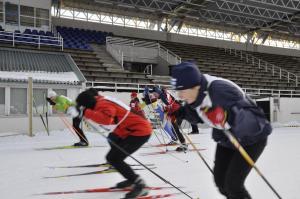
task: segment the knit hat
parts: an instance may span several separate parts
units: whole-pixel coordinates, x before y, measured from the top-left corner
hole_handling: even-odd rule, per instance
[[[183,62],[179,64],[174,66],[172,69],[171,74],[172,76],[171,83],[175,90],[183,90],[195,87],[195,86],[200,85],[203,78],[204,78],[197,66],[197,65],[191,62]]]
[[[131,97],[137,97],[137,93],[133,91],[131,94]]]
[[[57,95],[55,91],[51,90],[50,90],[48,94],[48,98],[56,97]]]
[[[80,107],[90,108],[91,109],[95,107],[96,103],[95,95],[91,92],[88,90],[86,90],[79,94],[76,100],[77,106]]]

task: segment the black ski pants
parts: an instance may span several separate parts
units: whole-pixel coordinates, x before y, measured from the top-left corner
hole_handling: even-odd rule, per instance
[[[73,123],[73,128],[74,128],[76,133],[78,136],[80,140],[80,141],[88,143],[88,141],[84,133],[80,127],[81,119],[80,117],[74,117],[72,123],[73,121],[72,125]]]
[[[229,199],[251,199],[251,197],[247,191],[244,185],[245,180],[252,168],[246,161],[242,156],[238,150],[221,146],[219,143],[217,146],[215,157],[214,177],[215,182],[220,192]],[[252,159],[255,161],[259,158],[265,147],[267,142],[267,138],[266,138],[252,145],[246,146],[244,148]]]
[[[131,182],[134,183],[138,175],[134,172],[132,168],[124,161],[128,156],[132,154],[136,151],[145,143],[149,140],[150,136],[128,136],[127,138],[123,139],[117,137],[114,133],[110,133],[108,137],[109,143],[111,147],[111,148],[107,155],[106,156],[107,161],[125,178]],[[120,147],[128,153],[126,154],[120,150],[113,144],[111,142],[115,143],[116,144]]]

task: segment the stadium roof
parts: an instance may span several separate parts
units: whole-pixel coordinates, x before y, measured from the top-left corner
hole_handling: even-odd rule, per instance
[[[294,38],[300,38],[300,0],[84,0],[64,0],[62,6],[98,11],[124,14],[124,12],[133,16],[141,16],[141,14],[150,18],[167,18],[171,21],[170,24],[180,26],[180,23],[185,22],[190,22],[216,26],[214,27],[232,28],[244,34],[258,32],[264,37],[270,34],[280,36],[286,36]]]

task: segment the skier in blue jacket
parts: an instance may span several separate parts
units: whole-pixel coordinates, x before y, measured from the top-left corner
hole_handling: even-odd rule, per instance
[[[262,153],[266,145],[268,136],[272,131],[271,125],[267,120],[263,112],[255,103],[252,99],[245,95],[241,88],[229,80],[212,76],[206,74],[202,74],[194,63],[188,62],[184,62],[177,65],[172,68],[172,84],[178,92],[178,96],[186,102],[181,111],[185,119],[194,124],[201,123],[205,123],[213,128],[212,137],[217,143],[213,173],[215,183],[221,193],[229,199],[251,199],[250,195],[244,186],[245,180],[252,168],[243,158],[235,147],[231,143],[224,133],[224,129],[229,129],[231,133],[235,136],[254,161],[256,161]]]

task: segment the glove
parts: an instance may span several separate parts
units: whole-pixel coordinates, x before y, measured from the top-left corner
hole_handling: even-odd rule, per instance
[[[56,103],[51,100],[50,98],[46,97],[46,99],[52,107],[53,106],[56,104]]]
[[[71,116],[73,118],[77,117],[78,115],[79,117],[79,113],[77,109],[75,108],[77,107],[71,106],[67,109],[67,115]]]
[[[218,106],[219,107],[210,108],[206,108],[208,109],[203,110],[205,114],[208,119],[216,128],[220,128],[223,129],[225,125],[227,117],[227,113],[222,107]]]

